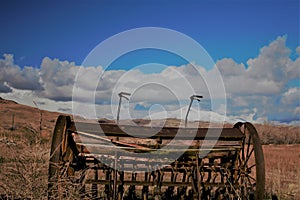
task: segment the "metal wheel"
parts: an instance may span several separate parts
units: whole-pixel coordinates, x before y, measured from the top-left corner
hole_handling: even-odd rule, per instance
[[[48,189],[48,199],[59,199],[64,197],[66,191],[64,187],[69,180],[68,178],[74,176],[74,169],[71,165],[75,156],[77,156],[78,152],[74,147],[74,142],[70,133],[69,135],[67,131],[71,123],[71,118],[68,116],[60,115],[57,120],[53,134],[50,155],[49,166]],[[76,143],[75,147],[76,148]]]
[[[235,126],[240,128],[245,135],[245,137],[242,141],[242,148],[238,158],[237,166],[236,171],[236,178],[235,180],[239,187],[236,193],[239,194],[238,199],[254,199],[258,200],[263,199],[264,194],[265,178],[265,169],[263,152],[259,137],[257,132],[255,128],[252,124],[247,122],[246,123],[242,123],[238,122]]]

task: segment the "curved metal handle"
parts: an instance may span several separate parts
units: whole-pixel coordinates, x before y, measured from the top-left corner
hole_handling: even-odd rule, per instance
[[[193,102],[193,100],[197,100],[199,103],[201,98],[202,100],[203,96],[199,95],[192,95],[191,97],[190,95],[190,100],[191,100],[186,114],[185,121],[185,127],[187,127],[188,115],[190,111],[191,106]]]
[[[193,99],[194,99],[198,101],[201,101],[199,100],[203,98],[203,96],[199,95],[194,95],[190,96],[191,101]]]
[[[129,101],[129,99],[130,98],[126,97],[131,95],[131,93],[124,92],[121,92],[117,95],[119,96],[119,101],[117,115],[117,124],[119,121],[119,117],[121,104],[122,98],[124,98]]]
[[[118,94],[119,98],[123,98],[122,97],[128,100],[129,100],[129,98],[125,96],[129,96],[132,94],[130,93],[125,92],[121,92]]]

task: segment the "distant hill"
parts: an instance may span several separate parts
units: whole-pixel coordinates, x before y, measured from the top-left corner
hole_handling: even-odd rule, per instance
[[[56,119],[60,113],[55,112],[51,112],[28,106],[20,104],[16,102],[11,100],[7,100],[0,97],[0,134],[9,134],[12,130],[16,134],[24,134],[24,132],[41,133],[42,137],[49,138],[55,124]]]

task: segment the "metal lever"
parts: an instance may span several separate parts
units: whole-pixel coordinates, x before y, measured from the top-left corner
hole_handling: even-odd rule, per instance
[[[129,101],[129,99],[130,98],[126,97],[131,95],[131,93],[124,92],[120,92],[118,95],[119,97],[119,101],[117,115],[117,123],[119,123],[119,118],[120,110],[122,99],[123,98],[124,98]]]
[[[193,102],[193,100],[197,100],[199,103],[201,98],[202,100],[203,96],[199,95],[192,95],[191,97],[190,95],[190,100],[191,100],[186,114],[185,121],[185,127],[187,127],[188,115],[190,111],[191,106]]]

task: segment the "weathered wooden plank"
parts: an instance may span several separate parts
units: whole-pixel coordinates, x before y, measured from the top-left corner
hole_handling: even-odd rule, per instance
[[[78,131],[92,134],[103,137],[112,137],[110,136],[119,137],[130,137],[143,138],[158,139],[156,138],[165,139],[188,140],[202,140],[206,139],[211,140],[221,140],[236,141],[241,140],[244,136],[240,130],[236,128],[190,128],[168,127],[152,127],[138,126],[122,125],[103,123],[104,124],[90,123],[77,122],[73,124],[69,130],[74,132]]]

